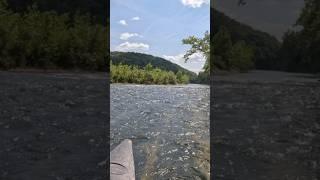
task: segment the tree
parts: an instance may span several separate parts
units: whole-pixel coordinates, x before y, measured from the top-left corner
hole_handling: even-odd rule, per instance
[[[185,74],[183,74],[180,80],[180,83],[183,84],[187,84],[189,81],[189,76]]]
[[[15,12],[8,7],[5,0],[0,0],[0,68],[7,69],[20,67],[45,68],[64,68],[66,69],[77,68],[89,70],[105,70],[106,51],[107,47],[106,43],[106,29],[103,25],[93,24],[92,19],[89,15],[79,15],[70,16],[67,14],[59,14],[53,11],[40,11],[35,5],[30,7],[22,13],[20,12]]]
[[[198,83],[205,84],[209,84],[210,83],[210,79],[209,78],[208,73],[204,72],[199,72],[198,77]]]
[[[179,84],[180,83],[182,82],[182,78],[183,74],[180,70],[176,73],[176,77]]]
[[[230,69],[232,70],[236,70],[242,72],[246,72],[252,68],[253,68],[254,64],[253,63],[253,50],[243,41],[239,41],[232,47],[230,52],[229,59]]]
[[[147,71],[151,71],[153,68],[153,67],[149,62],[145,67],[146,72]]]
[[[285,70],[297,72],[301,72],[312,73],[320,72],[320,63],[319,59],[320,53],[320,2],[316,0],[305,0],[305,6],[302,11],[296,23],[296,26],[301,26],[303,30],[294,32],[295,31],[288,31],[285,35],[283,39],[283,44],[280,51],[279,56],[280,67]]]
[[[320,63],[319,59],[320,53],[320,2],[317,0],[305,0],[305,7],[304,7],[300,16],[297,21],[296,25],[300,25],[304,28],[301,32],[301,45],[302,43],[304,49],[303,52],[301,61],[305,68],[309,72],[320,72]]]
[[[213,38],[214,48],[214,56],[216,56],[214,63],[219,69],[230,69],[229,56],[229,54],[232,48],[232,44],[231,37],[229,32],[226,27],[221,27],[219,31],[215,34]]]
[[[205,33],[203,38],[198,38],[194,36],[191,36],[187,38],[182,40],[183,44],[191,45],[191,47],[184,56],[186,62],[187,61],[188,61],[191,55],[195,54],[200,52],[201,53],[205,56],[206,60],[205,66],[204,67],[205,71],[209,72],[210,68],[210,35],[208,31]]]
[[[129,83],[150,84],[172,84],[181,83],[185,84],[189,82],[189,76],[185,74],[181,74],[180,80],[178,83],[178,81],[175,73],[171,71],[167,71],[157,68],[152,68],[150,64],[148,67],[140,68],[137,66],[132,66],[124,64],[120,64],[114,65],[111,60],[110,64],[111,74],[111,82],[114,83]]]

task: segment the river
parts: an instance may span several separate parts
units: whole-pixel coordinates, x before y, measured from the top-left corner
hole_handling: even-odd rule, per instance
[[[112,84],[110,91],[111,104],[110,108],[111,114],[110,126],[111,150],[123,140],[127,138],[133,140],[133,147],[135,163],[136,179],[208,179],[210,169],[209,126],[210,128],[209,117],[209,90],[209,86],[192,84],[188,85],[134,85]]]

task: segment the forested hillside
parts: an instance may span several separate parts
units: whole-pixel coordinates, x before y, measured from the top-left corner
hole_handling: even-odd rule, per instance
[[[242,23],[238,22],[222,13],[212,8],[214,17],[211,21],[213,24],[213,30],[214,36],[220,32],[225,31],[226,36],[230,36],[230,41],[229,43],[228,37],[223,39],[220,45],[218,42],[214,42],[214,48],[217,48],[219,51],[219,47],[226,46],[230,43],[231,44],[235,44],[242,41],[252,48],[253,52],[253,61],[255,69],[275,69],[275,62],[277,59],[277,54],[281,44],[276,38],[268,34],[254,29],[249,26]],[[223,48],[225,49],[221,49],[225,54],[228,50],[228,47]],[[216,50],[214,52],[220,54]]]
[[[134,66],[138,66],[139,68],[143,68],[148,64],[150,63],[153,67],[161,69],[167,71],[171,71],[175,73],[179,71],[188,75],[192,79],[197,76],[196,75],[196,74],[190,71],[183,68],[178,65],[171,62],[162,58],[153,56],[151,55],[133,52],[111,52],[111,60],[113,64],[120,64],[120,63]]]

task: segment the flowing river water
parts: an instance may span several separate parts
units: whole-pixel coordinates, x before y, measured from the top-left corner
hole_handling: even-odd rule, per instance
[[[112,84],[110,97],[111,99],[111,113],[110,130],[111,150],[124,139],[131,139],[133,143],[136,177],[138,179],[209,179],[210,164],[209,131],[210,124],[209,119],[209,86],[201,85],[134,85]]]

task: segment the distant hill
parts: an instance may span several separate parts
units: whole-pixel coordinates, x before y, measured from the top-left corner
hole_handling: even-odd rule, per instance
[[[172,71],[175,73],[179,71],[183,72],[187,74],[191,77],[196,77],[196,73],[195,73],[183,68],[182,67],[167,60],[163,58],[157,57],[151,55],[133,52],[111,52],[110,56],[113,64],[118,64],[120,63],[130,65],[134,65],[139,67],[142,68],[146,66],[149,62],[152,66],[168,71]]]
[[[236,42],[242,40],[252,47],[255,51],[255,55],[254,59],[255,63],[255,67],[258,69],[273,69],[275,62],[277,58],[277,54],[281,44],[276,38],[272,36],[267,33],[257,30],[256,30],[249,26],[239,22],[212,8],[213,12],[213,19],[211,23],[213,23],[213,34],[217,33],[221,27],[225,27],[229,32],[231,36],[233,42]]]

